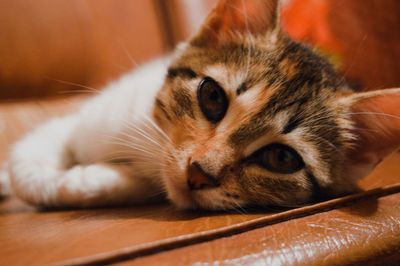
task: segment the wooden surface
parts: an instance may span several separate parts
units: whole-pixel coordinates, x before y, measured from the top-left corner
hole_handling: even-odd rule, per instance
[[[256,229],[240,234],[226,237],[157,254],[152,256],[140,257],[134,260],[127,260],[116,265],[259,265],[313,265],[317,266],[326,265],[399,265],[400,259],[400,193],[377,199],[364,200],[354,203],[349,206],[285,221]]]
[[[0,265],[40,265],[113,252],[122,252],[126,249],[146,244],[156,243],[160,240],[166,240],[194,234],[201,232],[208,233],[214,229],[223,228],[275,214],[266,210],[253,213],[205,213],[178,211],[168,204],[132,207],[128,208],[98,209],[92,210],[40,211],[28,206],[16,199],[11,198],[0,203]],[[363,181],[362,186],[369,189],[398,182],[400,170],[400,154],[397,153],[388,158],[372,175]],[[156,258],[149,257],[145,258],[144,263],[149,259],[149,265],[160,261],[165,263],[173,261],[170,257],[161,256],[157,261],[158,255],[152,255]],[[187,255],[194,252],[195,248],[190,248],[189,253],[185,252],[180,256],[187,258],[180,263],[195,262],[196,256]],[[236,238],[233,243],[221,244],[220,246],[213,244],[212,249],[228,246],[238,246],[242,241]],[[214,258],[207,252],[208,248],[201,251],[207,253],[207,261]],[[380,206],[370,204],[372,213]],[[384,215],[389,215],[382,212],[379,219],[384,220]],[[251,238],[244,238],[248,242],[255,239]],[[177,252],[172,252],[173,258]],[[136,265],[145,265],[140,263]]]
[[[0,265],[40,265],[107,252],[123,248],[193,233],[211,230],[260,217],[266,214],[250,214],[246,215],[236,214],[216,214],[204,215],[197,213],[176,211],[171,205],[159,205],[114,209],[37,212],[15,199],[1,203],[0,210]]]
[[[16,199],[12,198],[0,202],[0,265],[41,265],[90,256],[96,256],[113,252],[120,252],[145,245],[158,245],[156,241],[164,240],[173,242],[183,237],[188,236],[198,237],[197,233],[211,234],[216,229],[222,230],[241,223],[261,218],[266,219],[273,218],[274,212],[264,210],[251,213],[199,213],[178,211],[168,204],[122,208],[89,210],[41,211],[27,205]],[[2,134],[0,134],[0,163],[4,161],[9,145],[40,123],[51,117],[75,111],[87,95],[68,98],[0,103],[0,125]],[[365,189],[372,189],[397,183],[400,179],[400,153],[395,153],[384,161],[372,174],[361,182],[361,186]]]

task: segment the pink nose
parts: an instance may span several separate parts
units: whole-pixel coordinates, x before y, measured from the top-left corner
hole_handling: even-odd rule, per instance
[[[193,161],[195,162],[191,163],[188,169],[188,181],[187,183],[190,190],[194,190],[208,188],[216,187],[220,184],[218,180],[213,176],[205,172],[197,161]]]

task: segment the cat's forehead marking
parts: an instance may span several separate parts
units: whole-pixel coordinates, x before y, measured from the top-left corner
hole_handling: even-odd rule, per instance
[[[277,115],[266,120],[266,123],[268,123],[269,127],[265,134],[261,136],[258,138],[252,138],[249,142],[244,151],[244,156],[246,157],[248,156],[257,150],[277,140],[279,135],[282,130],[282,129],[289,119],[290,114],[287,112],[282,112]]]
[[[212,78],[220,84],[226,91],[235,92],[242,87],[245,81],[246,77],[246,72],[242,70],[236,70],[232,68],[229,68],[229,66],[224,64],[215,64],[205,68],[203,74]]]
[[[226,135],[226,132],[231,132],[232,128],[236,128],[241,121],[246,122],[246,117],[251,116],[251,113],[255,113],[259,107],[263,105],[263,102],[267,99],[268,95],[267,93],[263,93],[264,87],[261,83],[260,85],[253,86],[245,93],[244,93],[239,97],[231,97],[233,98],[228,108],[228,112],[217,128],[217,132],[220,134]],[[260,96],[262,92],[264,96],[260,97]],[[261,101],[260,98],[264,98]]]
[[[187,67],[171,67],[168,69],[167,76],[169,79],[173,79],[179,76],[179,77],[192,79],[197,77],[197,73],[194,72],[191,68]]]

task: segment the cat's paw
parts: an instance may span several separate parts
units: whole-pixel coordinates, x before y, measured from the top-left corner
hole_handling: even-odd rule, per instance
[[[9,174],[7,164],[4,164],[2,168],[0,170],[0,199],[10,196],[12,193],[10,182]]]

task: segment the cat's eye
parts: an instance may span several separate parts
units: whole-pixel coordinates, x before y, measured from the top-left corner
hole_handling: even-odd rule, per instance
[[[270,171],[278,173],[287,174],[293,173],[298,171],[304,168],[304,164],[303,160],[299,154],[295,150],[288,146],[280,144],[271,144],[255,152],[252,156],[256,163]]]
[[[226,95],[224,91],[217,82],[210,78],[204,78],[200,83],[197,91],[197,95],[199,106],[202,112],[207,119],[212,122],[215,123],[219,122],[225,115],[228,108],[229,103]]]

